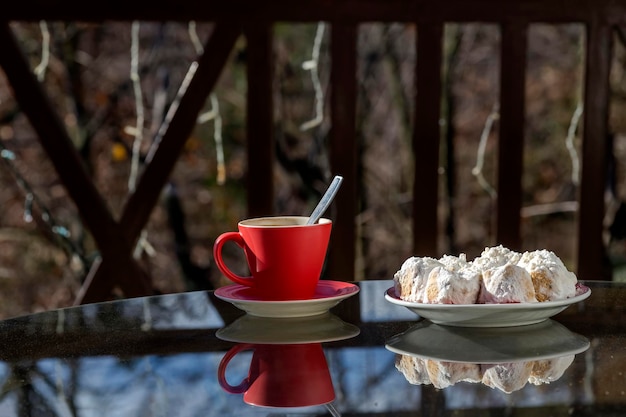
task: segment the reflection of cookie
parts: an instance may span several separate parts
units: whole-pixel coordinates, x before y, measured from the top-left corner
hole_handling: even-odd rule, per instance
[[[480,366],[475,364],[429,360],[426,360],[426,368],[431,382],[435,388],[441,389],[455,384],[460,381],[473,382],[478,382],[482,379]]]
[[[529,382],[535,385],[547,384],[557,380],[564,374],[566,370],[574,361],[575,355],[570,355],[557,358],[535,361],[533,367],[531,374],[529,378]]]
[[[528,383],[536,385],[548,384],[561,378],[569,366],[573,363],[575,355],[569,355],[557,358],[541,360],[495,364],[481,364],[458,362],[439,361],[430,359],[425,359],[411,355],[397,354],[395,360],[395,368],[401,372],[408,382],[414,385],[432,385],[439,390],[460,382],[481,383],[492,388],[498,389],[508,394],[521,389]]]
[[[506,393],[510,393],[524,387],[528,381],[532,371],[534,363],[532,361],[528,362],[520,362],[501,364],[497,364],[486,370],[483,376],[482,383],[492,388],[497,388]]]
[[[416,385],[427,385],[431,383],[426,369],[424,360],[420,358],[408,355],[396,355],[395,362],[395,366],[405,377],[409,383]]]

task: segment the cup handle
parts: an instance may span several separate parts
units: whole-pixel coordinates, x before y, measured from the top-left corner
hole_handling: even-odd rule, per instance
[[[248,344],[238,344],[240,345],[233,346],[224,356],[220,362],[218,369],[218,381],[221,387],[226,391],[230,393],[237,394],[243,393],[247,391],[251,384],[250,375],[243,379],[242,382],[235,386],[229,384],[226,378],[226,369],[231,359],[240,352],[244,350],[252,349],[252,345]]]
[[[214,259],[219,269],[227,278],[236,283],[249,287],[253,286],[253,276],[244,277],[237,275],[228,268],[222,258],[222,249],[224,244],[229,241],[233,241],[235,243],[241,248],[245,250],[245,243],[243,238],[239,232],[227,232],[222,234],[216,239],[213,250]]]

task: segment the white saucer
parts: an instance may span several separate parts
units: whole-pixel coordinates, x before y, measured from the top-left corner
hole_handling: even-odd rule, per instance
[[[355,337],[360,333],[360,329],[356,326],[345,322],[333,314],[327,313],[313,316],[293,318],[271,318],[254,316],[247,314],[239,318],[227,326],[218,330],[215,335],[222,340],[241,343],[272,344],[294,344],[337,341]]]
[[[541,322],[561,312],[571,305],[584,300],[591,295],[591,290],[578,282],[576,296],[568,299],[531,303],[481,304],[454,305],[450,304],[433,304],[410,302],[402,300],[396,295],[394,287],[389,288],[385,293],[385,299],[394,304],[405,307],[422,317],[428,319],[434,323],[452,326],[475,327],[502,327],[527,325]]]
[[[320,280],[313,298],[304,300],[272,301],[265,301],[258,298],[250,287],[234,284],[218,288],[214,293],[216,297],[231,303],[240,309],[254,316],[279,318],[302,317],[312,316],[325,313],[343,300],[359,292],[359,286],[346,282],[326,280]]]

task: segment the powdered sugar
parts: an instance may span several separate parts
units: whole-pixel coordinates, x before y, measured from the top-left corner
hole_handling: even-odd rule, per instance
[[[560,258],[546,249],[520,253],[500,245],[485,248],[480,255],[472,261],[467,261],[465,253],[458,256],[445,255],[438,259],[430,257],[411,257],[404,262],[401,268],[394,276],[394,285],[396,293],[401,299],[411,302],[453,304],[496,303],[527,303],[570,298],[576,295],[577,276],[569,271]]]

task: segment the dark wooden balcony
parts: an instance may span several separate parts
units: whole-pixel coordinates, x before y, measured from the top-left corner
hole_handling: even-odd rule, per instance
[[[371,22],[402,22],[416,25],[416,57],[413,125],[414,195],[421,195],[420,204],[412,204],[413,253],[425,256],[442,256],[438,241],[441,232],[438,219],[440,126],[441,115],[443,34],[446,23],[481,22],[499,25],[501,33],[500,83],[498,135],[499,139],[495,241],[514,249],[521,249],[522,178],[525,122],[525,90],[528,26],[533,23],[582,23],[586,33],[582,131],[581,174],[577,212],[577,273],[580,279],[605,278],[605,188],[608,158],[609,81],[614,31],[626,23],[626,1],[593,0],[558,1],[554,0],[441,0],[436,2],[419,0],[214,1],[158,0],[148,3],[111,1],[94,4],[69,0],[23,0],[2,11],[0,34],[0,63],[17,102],[27,116],[99,248],[103,259],[93,267],[76,302],[83,303],[106,299],[117,285],[128,298],[153,292],[149,276],[130,255],[186,142],[238,38],[243,35],[247,41],[248,88],[247,92],[248,216],[266,215],[274,211],[274,149],[272,80],[273,26],[279,22],[327,22],[330,29],[330,129],[328,141],[331,171],[342,174],[345,180],[333,206],[334,225],[327,276],[350,280],[355,277],[358,203],[361,190],[358,178],[358,137],[355,124],[357,104],[357,40],[359,25]],[[211,22],[215,24],[193,75],[165,132],[161,132],[159,149],[147,157],[145,169],[118,219],[111,213],[84,168],[64,126],[30,68],[10,25],[15,22],[62,21],[92,22],[139,21]]]

